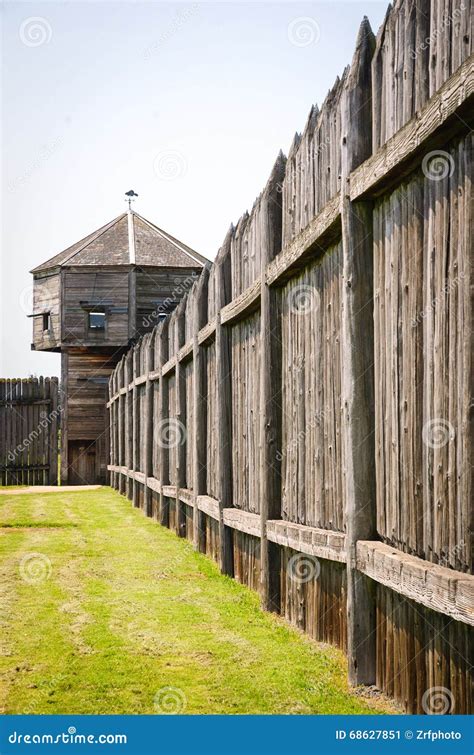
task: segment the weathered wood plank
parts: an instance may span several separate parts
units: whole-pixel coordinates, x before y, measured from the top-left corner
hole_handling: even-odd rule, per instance
[[[206,495],[198,495],[197,498],[197,505],[198,509],[207,515],[219,522],[221,518],[220,509],[218,500]]]
[[[408,598],[461,622],[474,625],[474,576],[455,571],[446,567],[434,565],[415,556],[403,553],[386,544],[373,541],[359,541],[356,548],[357,568],[361,572],[377,582],[384,585]]]
[[[368,19],[364,19],[360,28],[355,51],[342,100],[342,169],[341,212],[343,256],[342,317],[342,374],[341,378],[343,415],[342,432],[343,454],[345,470],[343,494],[347,533],[347,649],[349,665],[349,679],[352,684],[373,684],[375,680],[375,648],[372,638],[375,631],[376,610],[374,597],[369,583],[356,569],[356,540],[372,538],[375,534],[374,394],[373,353],[373,232],[372,209],[370,204],[350,202],[349,193],[349,178],[351,171],[367,157],[371,149],[371,134],[367,124],[371,122],[371,62],[375,41]]]
[[[235,299],[221,309],[220,316],[222,325],[226,324],[228,325],[236,321],[245,317],[250,313],[258,309],[260,301],[260,278],[253,283]]]
[[[320,558],[346,563],[346,537],[344,533],[316,528],[279,520],[267,520],[267,539],[284,547],[288,547],[296,551]]]
[[[200,346],[204,344],[215,337],[216,325],[216,320],[214,319],[210,321],[205,325],[201,328],[198,334],[198,342]]]
[[[260,485],[259,489],[261,518],[260,579],[263,605],[266,609],[278,612],[280,608],[280,551],[267,537],[267,520],[281,517],[282,480],[281,476],[282,420],[282,353],[281,312],[279,292],[268,285],[265,272],[268,265],[280,252],[282,245],[282,208],[280,187],[285,173],[285,160],[280,152],[261,198],[261,260],[260,283],[261,310],[260,327],[260,378],[257,390],[260,400]]]
[[[251,535],[260,538],[261,532],[261,519],[260,515],[234,508],[223,508],[223,519],[224,525],[231,528]]]

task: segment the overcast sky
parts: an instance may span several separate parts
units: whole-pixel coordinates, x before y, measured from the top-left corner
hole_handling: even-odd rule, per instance
[[[0,377],[22,377],[30,374],[59,375],[59,356],[30,352],[31,334],[31,268],[85,236],[125,210],[124,192],[132,188],[140,195],[135,207],[140,213],[208,257],[213,259],[230,223],[236,221],[263,188],[280,147],[287,153],[295,131],[302,129],[312,102],[320,104],[337,76],[352,57],[357,30],[363,15],[368,15],[375,33],[385,14],[386,2],[272,3],[104,2],[4,3],[2,9],[2,185],[1,342]]]

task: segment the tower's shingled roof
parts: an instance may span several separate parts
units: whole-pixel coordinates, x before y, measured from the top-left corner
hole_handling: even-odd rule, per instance
[[[30,272],[37,273],[59,266],[83,266],[127,265],[134,264],[142,266],[171,267],[202,267],[208,260],[185,244],[181,242],[135,212],[131,210],[126,212],[35,268]]]

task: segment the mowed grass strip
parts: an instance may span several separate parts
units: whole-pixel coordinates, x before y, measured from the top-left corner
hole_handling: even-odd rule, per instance
[[[192,713],[243,714],[373,713],[390,711],[382,700],[367,700],[348,691],[345,658],[337,649],[315,643],[277,617],[260,611],[258,596],[221,573],[211,560],[195,552],[190,544],[135,511],[128,500],[109,488],[84,492],[0,496],[0,537],[2,600],[0,609],[2,694],[0,702],[3,713],[108,714]]]

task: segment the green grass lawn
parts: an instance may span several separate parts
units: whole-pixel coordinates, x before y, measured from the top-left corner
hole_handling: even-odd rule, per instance
[[[0,496],[2,596],[0,610],[1,663],[1,710],[6,713],[142,714],[175,712],[198,713],[340,713],[389,712],[382,699],[368,699],[348,692],[345,659],[337,649],[315,643],[274,616],[260,611],[257,595],[218,572],[217,566],[187,543],[133,509],[129,501],[108,487],[96,491]]]

